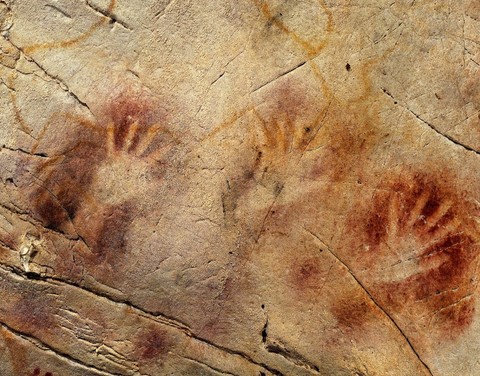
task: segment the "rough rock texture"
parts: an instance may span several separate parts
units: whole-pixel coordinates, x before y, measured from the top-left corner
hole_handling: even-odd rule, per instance
[[[480,141],[480,8],[478,0],[297,0],[168,0],[0,0],[0,183],[0,374],[5,376],[122,375],[337,375],[341,376],[478,375],[480,371],[480,317],[478,293],[480,186],[478,174]]]

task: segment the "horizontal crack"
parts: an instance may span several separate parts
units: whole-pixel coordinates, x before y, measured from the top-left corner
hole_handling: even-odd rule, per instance
[[[205,363],[193,358],[182,356],[181,357],[183,358],[194,363],[207,367],[207,368],[216,372],[225,375],[236,376],[238,376],[234,374],[229,372],[226,372],[222,370]]]
[[[33,153],[28,151],[21,148],[14,148],[7,146],[4,143],[2,146],[1,144],[1,149],[9,150],[10,151],[15,152],[19,152],[26,155],[44,158],[48,158],[48,155],[45,153]]]

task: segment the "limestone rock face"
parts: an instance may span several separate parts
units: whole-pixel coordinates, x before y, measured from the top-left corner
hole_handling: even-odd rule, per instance
[[[480,371],[479,250],[480,160],[480,8],[478,1],[374,0],[196,0],[0,0],[0,183],[0,374],[5,376],[120,375],[330,375],[349,376],[478,375]]]

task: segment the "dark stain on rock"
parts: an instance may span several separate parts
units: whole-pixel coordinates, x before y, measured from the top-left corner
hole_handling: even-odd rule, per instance
[[[40,368],[38,367],[34,369],[33,373],[30,374],[30,376],[41,376],[41,372],[42,372]],[[52,372],[45,372],[44,376],[53,376]]]
[[[324,282],[322,277],[324,277],[322,268],[321,267],[318,258],[313,257],[305,260],[299,261],[298,263],[294,262],[292,269],[291,276],[293,285],[297,289],[301,291],[308,289],[316,288],[320,291],[321,286]]]
[[[114,262],[115,258],[124,251],[127,244],[127,240],[126,238],[128,229],[135,214],[133,205],[127,202],[126,203],[108,208],[105,213],[98,232],[95,236],[96,241],[93,249],[96,261],[103,262],[108,261],[110,264]]]
[[[102,263],[114,264],[115,260],[125,254],[127,243],[127,234],[134,216],[138,214],[137,197],[130,199],[117,199],[112,195],[114,202],[110,203],[104,192],[99,194],[103,183],[98,178],[98,171],[103,168],[120,163],[127,164],[132,160],[134,170],[136,162],[146,169],[147,178],[154,181],[163,179],[167,163],[162,152],[167,153],[177,141],[168,129],[167,118],[164,110],[151,95],[127,89],[119,94],[114,95],[95,111],[96,117],[95,121],[65,116],[72,130],[61,153],[48,159],[34,169],[36,188],[30,193],[31,209],[32,215],[47,228],[73,238],[81,238],[88,247],[84,256],[93,268],[98,269]],[[123,184],[123,181],[111,182],[114,191],[117,184]],[[111,268],[106,268],[107,273],[111,273]]]
[[[372,199],[366,200],[355,209],[348,224],[351,232],[353,252],[350,257],[357,270],[383,270],[404,264],[410,268],[407,276],[391,280],[378,280],[372,284],[372,292],[387,311],[414,320],[417,315],[431,318],[430,322],[435,322],[432,332],[442,340],[453,338],[466,331],[471,324],[475,313],[474,285],[472,281],[478,261],[480,235],[476,224],[473,219],[478,213],[478,208],[463,196],[462,192],[454,189],[456,179],[454,174],[445,169],[439,176],[432,173],[413,173],[405,172],[388,178],[378,186]],[[380,277],[372,275],[373,280]]]
[[[23,332],[36,336],[36,332],[46,332],[54,330],[57,324],[55,321],[54,308],[54,304],[52,300],[43,293],[33,290],[26,290],[18,300],[13,305],[11,309],[12,315],[16,327]]]
[[[172,344],[167,332],[159,328],[154,327],[150,327],[147,331],[142,331],[140,335],[136,340],[136,351],[137,355],[141,360],[146,361],[150,361],[159,357],[166,355],[171,348]]]
[[[355,298],[347,300],[342,300],[335,304],[331,311],[335,318],[338,326],[343,331],[348,332],[357,331],[365,327],[369,321],[373,318],[372,313],[372,308],[371,303],[360,298]]]

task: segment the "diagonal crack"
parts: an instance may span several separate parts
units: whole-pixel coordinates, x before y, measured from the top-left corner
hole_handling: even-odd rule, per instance
[[[441,136],[449,141],[454,144],[461,147],[466,150],[474,153],[480,156],[480,151],[468,145],[462,143],[447,134],[442,132],[436,127],[432,124],[424,119],[418,114],[412,110],[408,107],[399,103],[387,89],[383,88],[383,93],[395,101],[395,104],[399,104],[403,108],[414,116],[414,117],[427,126],[437,134]]]
[[[274,78],[264,83],[257,87],[258,88],[253,89],[251,93],[255,93],[257,91],[270,84],[284,76],[285,76],[300,68],[306,64],[306,61],[302,61],[302,62],[291,68],[274,77]]]
[[[15,93],[16,91],[16,89],[7,83],[1,78],[0,79],[0,84],[1,84],[7,88],[11,93]],[[2,64],[2,62],[0,62],[0,65],[5,66],[7,65]],[[7,68],[9,68],[8,66]]]
[[[62,286],[68,286],[75,289],[79,289],[88,294],[91,294],[98,298],[103,299],[111,303],[127,307],[138,315],[145,318],[181,331],[185,335],[217,350],[219,350],[227,354],[240,357],[251,364],[262,368],[270,372],[275,375],[282,375],[282,373],[268,365],[262,362],[254,360],[251,356],[243,352],[231,349],[227,347],[216,344],[213,342],[198,336],[194,334],[190,328],[185,324],[177,320],[162,313],[145,310],[135,304],[128,301],[113,297],[105,293],[72,283],[56,277],[41,275],[33,273],[27,274],[17,267],[0,263],[0,270],[11,273],[20,278],[29,280],[33,283],[39,283],[54,284]]]
[[[320,372],[319,367],[307,359],[301,354],[289,347],[279,341],[271,340],[267,340],[265,344],[266,350],[272,353],[277,354],[281,356],[291,363],[295,364],[295,365],[309,370],[316,374],[321,375]]]
[[[406,107],[404,108],[408,111],[418,119],[438,134],[456,145],[461,147],[468,151],[473,152],[478,155],[480,155],[480,152],[472,147],[469,146],[458,141],[454,138],[445,133],[444,133],[440,131],[434,126],[430,123],[425,120],[419,115],[410,109]]]
[[[157,19],[163,16],[166,12],[173,4],[175,0],[170,0],[170,1],[154,14],[154,18]]]
[[[303,230],[319,241],[322,246],[345,268],[355,281],[364,291],[377,308],[381,310],[402,336],[419,361],[425,368],[429,375],[433,376],[432,372],[426,363],[422,359],[419,354],[414,347],[409,339],[397,323],[393,318],[376,300],[371,294],[364,284],[360,281],[347,264],[329,247],[319,236],[308,229],[304,227]]]
[[[12,328],[5,323],[0,321],[0,327],[14,335],[32,344],[41,350],[54,355],[60,358],[68,363],[75,365],[74,366],[82,368],[87,371],[94,372],[99,375],[106,376],[121,376],[120,374],[112,373],[102,370],[94,366],[90,365],[71,356],[65,353],[59,351],[49,346],[45,343],[34,337],[26,334],[17,330]]]
[[[31,216],[31,212],[23,210],[20,207],[14,206],[13,202],[10,202],[8,206],[0,201],[0,207],[6,210],[10,213],[14,215],[19,219],[24,222],[28,223],[35,227],[41,227],[43,232],[59,235],[70,241],[84,241],[77,234],[71,235],[65,232],[58,230],[45,227],[45,225]],[[12,183],[15,184],[15,182]]]
[[[68,86],[61,78],[51,73],[43,66],[38,62],[30,56],[26,54],[24,50],[20,47],[16,45],[9,39],[9,43],[23,54],[27,60],[32,62],[36,66],[48,77],[58,84],[63,91],[64,91],[77,101],[80,105],[84,107],[92,114],[93,114],[86,102],[82,101]]]
[[[127,30],[132,31],[132,29],[126,22],[119,19],[109,10],[105,10],[101,8],[97,5],[92,3],[90,0],[86,0],[86,5],[94,11],[99,14],[109,19],[111,23],[116,23],[118,24]]]
[[[188,326],[170,317],[161,313],[144,310],[138,306],[126,300],[123,300],[119,298],[115,298],[107,294],[97,290],[84,287],[57,277],[43,275],[37,274],[35,278],[35,282],[48,284],[51,283],[58,284],[69,287],[79,289],[98,298],[106,300],[111,303],[115,304],[124,305],[133,310],[140,316],[148,318],[165,325],[182,330],[188,336],[193,337],[193,334]],[[9,272],[23,279],[31,280],[31,278],[20,269],[14,266],[3,264],[0,263],[0,269],[6,272]]]
[[[47,4],[44,6],[52,9],[59,13],[65,17],[69,19],[72,19],[72,16],[64,10],[59,7],[52,4]]]

